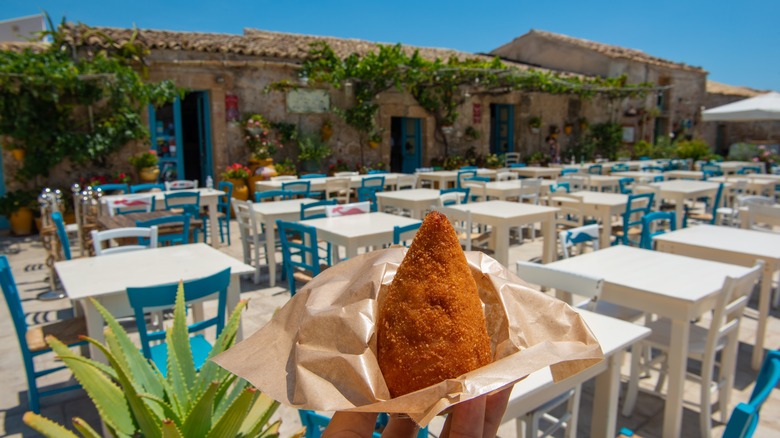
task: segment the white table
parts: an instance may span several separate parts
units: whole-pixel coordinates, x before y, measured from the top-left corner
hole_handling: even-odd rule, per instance
[[[351,258],[357,256],[358,247],[392,245],[394,226],[404,226],[419,223],[421,220],[379,212],[305,220],[300,223],[316,228],[318,239],[325,240],[333,245],[334,262],[339,259],[338,246],[346,247],[346,257]]]
[[[555,268],[604,278],[602,297],[607,301],[672,319],[671,342],[668,361],[669,368],[663,430],[662,436],[675,437],[680,436],[683,408],[683,393],[687,360],[687,349],[690,332],[690,322],[714,308],[717,296],[721,290],[726,276],[742,276],[750,269],[746,267],[619,245],[551,263]]]
[[[385,186],[396,187],[397,177],[402,174],[395,173],[386,173],[382,174],[367,174],[339,177],[313,178],[278,181],[264,180],[255,182],[255,191],[259,192],[273,190],[281,190],[284,183],[295,181],[310,181],[310,191],[315,192],[320,192],[325,190],[327,181],[339,178],[350,178],[350,188],[357,188],[361,187],[363,179],[371,177],[381,176],[385,176]]]
[[[502,423],[522,416],[561,394],[594,377],[596,381],[590,437],[615,437],[620,383],[620,371],[624,351],[651,333],[650,328],[576,308],[598,341],[604,354],[605,360],[577,374],[554,384],[549,367],[533,373],[514,385]]]
[[[378,211],[384,211],[384,207],[391,207],[409,210],[412,218],[419,219],[423,218],[426,210],[429,210],[431,205],[437,205],[440,195],[440,191],[433,189],[413,189],[409,190],[403,190],[388,192],[376,192]]]
[[[516,173],[521,176],[532,178],[542,178],[555,179],[559,176],[561,172],[561,168],[549,167],[545,167],[527,166],[529,167],[510,168],[510,170]]]
[[[733,183],[742,180],[747,181],[746,191],[750,193],[772,197],[775,195],[775,186],[780,183],[780,175],[754,174],[748,174],[746,175],[732,175],[708,178],[708,181],[713,182]]]
[[[133,315],[126,293],[126,287],[143,287],[201,278],[229,267],[231,271],[231,281],[228,289],[227,304],[228,315],[239,302],[240,288],[239,275],[254,273],[254,268],[203,243],[191,244],[157,248],[57,262],[54,266],[61,281],[68,298],[81,304],[87,324],[87,335],[101,342],[104,340],[103,330],[104,322],[103,317],[91,303],[90,298],[96,299],[113,315],[119,317]],[[90,346],[91,358],[104,358],[95,347]],[[240,327],[238,337],[241,338]]]
[[[711,225],[698,225],[654,237],[658,251],[684,255],[697,258],[732,263],[749,267],[754,265],[757,260],[763,260],[764,264],[759,299],[759,319],[752,359],[752,367],[758,371],[763,359],[763,349],[769,315],[773,273],[780,268],[780,235],[758,231]]]
[[[671,170],[663,173],[665,180],[685,179],[690,180],[702,180],[704,175],[703,171],[685,170]]]
[[[608,189],[613,192],[619,193],[619,182],[621,177],[617,176],[607,175],[587,175],[586,178],[588,178],[589,184],[591,190],[600,191],[604,191],[604,189]]]
[[[628,200],[628,195],[616,193],[609,193],[585,191],[571,192],[571,196],[577,197],[582,199],[582,204],[567,203],[566,197],[556,198],[556,201],[561,202],[562,204],[581,208],[584,215],[598,218],[601,223],[600,238],[599,244],[601,248],[609,247],[610,243],[612,217],[621,215],[625,211]]]
[[[423,181],[427,181],[430,182],[432,187],[440,189],[448,188],[456,185],[458,172],[457,170],[444,170],[440,171],[422,172],[417,173],[418,177],[418,184]],[[491,169],[480,168],[476,170],[478,176],[488,177],[492,179],[496,179],[496,170]]]
[[[683,228],[684,206],[684,200],[689,199],[693,200],[703,197],[709,197],[714,198],[720,184],[706,181],[682,180],[674,180],[670,181],[666,181],[649,184],[658,189],[657,197],[661,199],[672,200],[675,204],[675,208],[677,225],[677,229]]]
[[[221,246],[220,239],[214,238],[215,232],[218,234],[219,227],[218,222],[218,207],[219,197],[225,195],[225,192],[216,189],[200,188],[175,191],[159,192],[149,192],[155,196],[155,210],[161,210],[165,209],[165,193],[174,193],[184,191],[196,191],[200,192],[200,203],[201,207],[208,207],[209,217],[209,225],[212,235],[211,242],[211,246],[218,248]],[[121,199],[131,195],[108,195],[101,197],[101,200],[104,214],[107,214],[107,200]]]
[[[449,206],[462,211],[470,211],[474,223],[484,224],[492,227],[491,239],[495,253],[495,259],[504,266],[508,266],[509,258],[509,228],[540,222],[543,235],[543,253],[542,258],[545,264],[555,259],[556,249],[555,214],[560,209],[553,207],[549,207],[523,203],[495,200],[484,202],[479,202]]]
[[[610,174],[613,176],[633,178],[636,182],[643,183],[648,182],[652,182],[656,176],[662,176],[665,174],[657,172],[635,171],[625,171],[621,172],[617,172]]]
[[[724,174],[733,174],[744,167],[761,166],[761,164],[752,162],[733,161],[716,162],[715,164],[719,165]],[[695,167],[700,170],[700,164]]]
[[[253,203],[252,207],[256,216],[264,225],[266,251],[269,267],[269,285],[273,287],[276,283],[276,220],[292,221],[296,222],[300,220],[300,213],[301,205],[317,201],[318,200],[307,198],[269,202]]]

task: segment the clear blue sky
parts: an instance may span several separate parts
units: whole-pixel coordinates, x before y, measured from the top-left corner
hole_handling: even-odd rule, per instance
[[[604,43],[641,50],[651,55],[704,68],[709,72],[709,79],[727,84],[780,91],[780,0],[686,0],[620,1],[598,0],[526,1],[398,0],[392,1],[364,0],[210,0],[117,1],[107,0],[0,0],[0,20],[36,14],[45,9],[57,23],[62,17],[94,26],[130,27],[134,24],[141,28],[241,34],[244,28],[363,39],[372,41],[458,49],[469,52],[487,52],[534,28]]]

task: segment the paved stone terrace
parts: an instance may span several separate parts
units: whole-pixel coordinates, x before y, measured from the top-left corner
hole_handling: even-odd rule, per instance
[[[30,323],[42,323],[71,315],[71,304],[67,299],[45,302],[35,299],[38,294],[48,290],[48,269],[43,265],[44,251],[37,237],[15,238],[0,233],[0,253],[8,254]],[[34,437],[39,435],[23,424],[22,416],[27,409],[27,386],[15,332],[9,319],[7,307],[3,305],[0,310],[0,373],[4,390],[0,392],[0,436],[19,437]],[[266,275],[259,285],[254,285],[249,278],[241,282],[242,298],[251,300],[244,317],[244,334],[250,334],[267,322],[275,310],[285,304],[290,294],[282,287],[269,288]],[[737,376],[730,407],[748,399],[757,375],[750,368],[751,341],[756,325],[757,304],[754,299],[750,304],[741,326]],[[90,401],[83,391],[70,392],[42,399],[42,415],[69,426],[71,417],[80,416],[93,425],[98,425],[98,416]],[[663,399],[641,392],[636,410],[632,418],[618,416],[618,427],[628,427],[643,437],[661,437],[663,413]],[[775,391],[764,406],[760,424],[755,436],[780,436],[780,391]],[[683,436],[698,436],[698,409],[694,404],[698,398],[698,385],[689,381],[686,387],[686,404],[683,425]],[[589,436],[593,387],[585,384],[581,402],[578,436]],[[526,240],[524,244],[513,246],[509,255],[513,266],[515,260],[529,260],[541,256],[541,238],[533,242]],[[277,415],[283,419],[282,437],[290,436],[301,428],[296,410],[282,406]],[[773,309],[768,330],[767,348],[780,348],[780,312]],[[43,386],[65,382],[71,375],[66,371],[50,375]],[[517,436],[514,424],[510,422],[503,425],[498,433],[503,438],[513,438]],[[230,246],[222,247],[222,251],[240,259],[242,250],[236,238]],[[438,436],[443,421],[437,419],[430,428],[432,434]],[[724,425],[717,422],[712,436],[721,436]],[[649,388],[654,379],[646,379],[643,384]],[[624,365],[624,376],[628,374],[628,359]],[[233,223],[233,237],[239,232]],[[717,412],[715,419],[721,419]]]

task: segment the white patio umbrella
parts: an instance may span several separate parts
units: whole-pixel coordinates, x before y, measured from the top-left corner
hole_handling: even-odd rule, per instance
[[[760,95],[702,111],[702,121],[751,121],[774,120],[780,120],[780,93],[776,92],[771,92]]]

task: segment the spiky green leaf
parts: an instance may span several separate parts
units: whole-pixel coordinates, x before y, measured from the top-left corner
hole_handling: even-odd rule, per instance
[[[166,333],[166,343],[168,347],[168,357],[167,374],[166,379],[172,391],[170,395],[175,398],[180,405],[179,408],[182,412],[186,412],[189,408],[189,389],[188,385],[189,381],[185,380],[184,373],[179,362],[179,355],[173,353],[174,348],[170,348],[174,343],[172,329]],[[189,348],[189,341],[187,341],[187,348]]]
[[[235,437],[243,422],[248,412],[250,407],[258,395],[259,391],[250,387],[245,390],[216,422],[209,433],[205,438],[228,438]]]
[[[216,418],[222,416],[227,409],[233,402],[244,390],[248,384],[245,380],[237,378],[233,379],[230,379],[223,382],[220,386],[220,388],[217,394],[217,405],[214,414]],[[232,384],[234,380],[236,384]]]
[[[177,426],[173,421],[167,419],[162,422],[162,438],[181,438],[189,435],[184,434],[184,435],[180,432]]]
[[[39,415],[29,411],[24,414],[23,419],[24,423],[39,433],[47,437],[58,438],[79,438],[79,437],[63,426],[57,423]]]
[[[72,421],[74,426],[81,434],[85,438],[102,438],[102,435],[96,431],[87,423],[82,419],[78,417],[74,417]]]
[[[271,417],[276,411],[280,404],[262,392],[255,401],[243,422],[239,431],[240,436],[251,437],[259,436],[267,426]]]
[[[132,372],[120,346],[119,336],[111,329],[105,331],[106,344],[117,359],[118,368],[125,374],[135,376]],[[143,378],[130,381],[134,386],[137,393],[147,392],[148,390],[142,382]],[[148,405],[157,417],[162,417],[162,410],[158,405],[150,403]],[[153,385],[158,388],[161,388],[161,385]],[[146,368],[151,369],[147,364]],[[162,380],[162,376],[157,378]]]
[[[168,346],[169,361],[173,355],[181,368],[174,371],[181,372],[181,378],[186,382],[195,382],[197,374],[192,356],[189,340],[189,334],[187,322],[185,296],[183,288],[183,282],[180,281],[177,291],[174,309],[173,327],[167,331],[166,338]],[[169,377],[171,371],[169,368]]]
[[[202,391],[206,387],[214,380],[221,380],[226,375],[231,374],[209,359],[229,349],[235,343],[237,330],[240,326],[241,319],[241,315],[247,304],[245,300],[241,300],[230,315],[229,319],[214,344],[212,349],[209,354],[208,358],[202,366],[198,376],[198,380],[195,385],[198,391]]]
[[[279,430],[281,425],[281,421],[277,421],[272,424],[266,429],[257,436],[257,438],[279,438]]]
[[[188,414],[182,427],[182,431],[185,436],[205,436],[210,429],[212,424],[213,411],[215,396],[219,387],[218,382],[213,382],[200,398],[195,401],[191,410]]]
[[[169,402],[163,399],[150,394],[139,394],[140,397],[147,400],[151,403],[159,405],[163,413],[159,418],[167,419],[171,419],[178,424],[183,424],[182,417],[179,413],[175,411]]]

